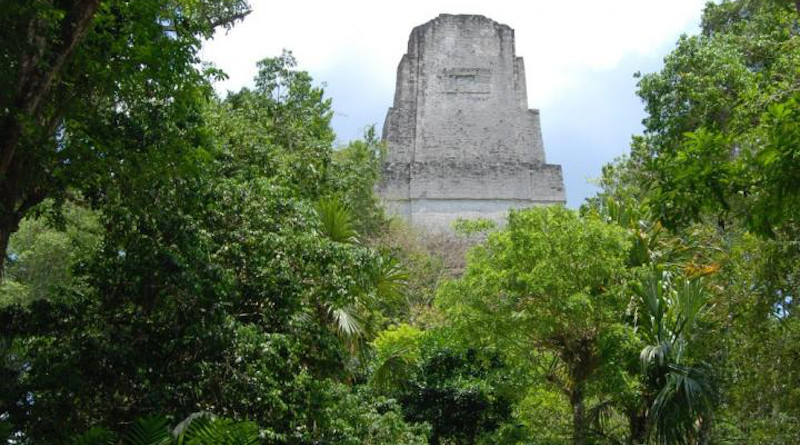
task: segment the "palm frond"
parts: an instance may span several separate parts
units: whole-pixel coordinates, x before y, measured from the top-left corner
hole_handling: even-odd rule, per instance
[[[307,310],[301,310],[292,315],[291,319],[292,323],[301,324],[306,324],[311,323],[314,319],[312,313]]]
[[[333,197],[320,200],[315,207],[321,223],[321,228],[324,235],[333,241],[344,243],[351,243],[356,241],[358,236],[353,226],[352,219],[352,215],[348,207],[338,198]]]
[[[397,388],[403,388],[407,385],[411,372],[411,365],[406,357],[407,350],[401,350],[396,352],[381,362],[374,371],[370,379],[370,384],[376,388],[385,391]]]
[[[707,304],[707,294],[705,290],[704,280],[701,278],[693,280],[683,280],[676,290],[676,308],[679,314],[681,321],[680,330],[676,332],[681,335],[690,336],[693,328],[696,324],[697,318],[701,315]]]
[[[338,331],[347,336],[358,336],[363,333],[363,329],[359,319],[355,312],[354,308],[350,306],[335,308],[331,307],[329,310],[331,316]]]
[[[667,362],[672,354],[672,342],[665,340],[653,345],[648,345],[643,348],[640,354],[640,360],[642,367],[642,372],[646,373],[651,366],[664,366]]]
[[[665,306],[663,274],[659,269],[653,269],[642,281],[636,289],[646,311],[639,319],[639,328],[642,328],[644,334],[653,342],[660,342],[663,334],[663,322],[666,310]]]
[[[212,418],[215,416],[211,413],[206,411],[200,411],[191,414],[184,419],[175,426],[172,431],[172,435],[176,438],[179,445],[181,445],[185,440],[186,433],[190,425],[197,420],[203,418]]]
[[[665,383],[659,392],[650,410],[650,417],[653,427],[651,433],[655,438],[657,443],[669,444],[674,443],[680,444],[691,443],[699,436],[702,421],[710,417],[717,398],[714,382],[706,366],[694,367],[671,365]]]
[[[587,411],[587,418],[592,427],[593,430],[598,431],[603,431],[607,430],[614,412],[614,407],[611,400],[604,400],[591,407]]]
[[[83,433],[72,438],[70,442],[71,445],[114,445],[116,441],[113,433],[106,428],[100,427],[94,427]]]
[[[132,426],[122,438],[122,442],[127,445],[162,445],[169,444],[173,438],[169,428],[169,422],[165,417],[156,415],[141,418],[135,421]]]
[[[217,418],[210,416],[203,416],[192,419],[188,424],[182,435],[185,439],[185,445],[251,445],[259,442],[259,429],[253,422],[234,422],[228,419]]]
[[[380,300],[387,301],[394,300],[404,295],[407,289],[409,277],[407,272],[400,262],[400,261],[393,257],[381,258],[376,271],[375,282],[377,295]]]

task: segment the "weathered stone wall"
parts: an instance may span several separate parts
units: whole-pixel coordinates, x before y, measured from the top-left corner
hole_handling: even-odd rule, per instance
[[[398,66],[395,99],[384,124],[383,137],[388,146],[388,157],[379,191],[392,210],[408,218],[413,224],[446,230],[456,218],[482,217],[503,220],[508,209],[541,204],[564,202],[564,189],[560,166],[546,164],[538,110],[528,110],[523,60],[515,55],[514,30],[482,16],[462,15],[442,15],[414,29],[409,40],[408,50]]]

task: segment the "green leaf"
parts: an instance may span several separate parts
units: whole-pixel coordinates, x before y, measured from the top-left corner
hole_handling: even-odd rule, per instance
[[[169,429],[169,421],[163,416],[154,415],[137,419],[131,427],[122,438],[124,445],[165,445],[171,443],[172,439],[172,435]]]

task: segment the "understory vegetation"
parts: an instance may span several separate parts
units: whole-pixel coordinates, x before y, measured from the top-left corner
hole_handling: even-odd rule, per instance
[[[800,326],[795,297],[800,291],[800,5],[786,0],[736,0],[706,5],[699,35],[681,37],[660,71],[640,76],[638,91],[647,112],[644,133],[633,138],[630,154],[604,167],[597,194],[575,210],[555,206],[513,211],[502,228],[484,221],[459,222],[454,236],[423,233],[386,214],[375,194],[385,150],[372,128],[360,139],[338,147],[331,127],[332,103],[288,52],[260,61],[254,86],[218,97],[211,84],[225,74],[200,63],[198,52],[203,39],[246,18],[250,7],[242,0],[0,1],[0,271],[0,443],[17,444],[756,444],[800,444]]]

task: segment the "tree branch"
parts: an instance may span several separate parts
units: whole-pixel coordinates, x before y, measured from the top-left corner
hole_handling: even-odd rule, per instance
[[[38,190],[26,197],[22,202],[16,212],[21,220],[30,209],[35,206],[42,202],[46,197],[46,193],[40,190]]]
[[[209,25],[212,30],[220,26],[228,26],[232,24],[237,21],[242,20],[250,14],[253,10],[249,10],[234,14],[233,15],[213,20],[209,17]]]
[[[0,151],[0,177],[5,177],[14,157],[22,133],[20,114],[26,114],[36,118],[41,105],[48,94],[53,84],[86,32],[100,4],[100,0],[78,0],[72,6],[61,26],[58,42],[52,50],[49,63],[42,64],[41,60],[46,54],[47,36],[38,33],[35,20],[29,26],[28,40],[32,47],[31,53],[22,56],[19,82],[17,91],[12,103],[14,110],[9,113],[2,126],[3,133]]]

